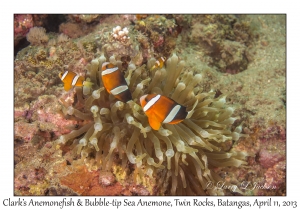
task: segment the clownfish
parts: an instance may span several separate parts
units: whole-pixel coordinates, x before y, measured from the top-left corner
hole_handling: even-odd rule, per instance
[[[157,60],[156,61],[154,65],[150,70],[159,69],[161,69],[163,66],[165,62],[166,58],[165,57],[161,57]]]
[[[77,74],[71,71],[66,71],[63,73],[59,73],[59,76],[62,81],[64,84],[64,89],[67,91],[71,89],[71,88],[75,86],[79,86],[79,87],[83,86],[84,82],[84,77],[80,76]]]
[[[162,123],[175,124],[177,124],[186,119],[191,117],[198,102],[198,99],[196,102],[193,107],[193,108],[190,112],[186,111],[186,107],[179,104],[173,100],[167,97],[157,94],[146,94],[148,95],[144,95],[140,98],[140,102],[144,112],[147,115],[150,126],[155,130],[159,130],[160,127]]]
[[[67,91],[71,89],[72,87],[76,86],[81,87],[83,86],[92,87],[93,83],[88,81],[84,81],[84,77],[80,76],[74,72],[70,71],[66,71],[63,73],[59,73],[59,77],[64,84],[65,91]]]
[[[136,19],[139,20],[144,19],[149,15],[145,14],[136,14]]]
[[[132,96],[129,89],[126,81],[123,74],[122,73],[118,68],[118,67],[108,62],[106,62],[102,64],[102,72],[101,72],[103,84],[108,93],[112,94],[113,95],[118,99],[121,101],[126,103],[128,101],[132,100]]]

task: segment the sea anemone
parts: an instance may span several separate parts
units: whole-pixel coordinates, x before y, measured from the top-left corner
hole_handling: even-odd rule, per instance
[[[222,179],[212,171],[212,167],[227,166],[233,166],[238,167],[245,163],[246,153],[235,151],[224,152],[224,142],[238,139],[245,134],[241,134],[242,126],[238,126],[233,130],[232,125],[236,118],[232,117],[234,109],[225,105],[225,96],[215,97],[215,91],[202,92],[199,85],[202,79],[202,74],[193,75],[193,72],[182,71],[185,65],[185,61],[180,61],[175,53],[166,62],[166,68],[149,71],[155,62],[154,58],[149,59],[147,65],[143,65],[137,68],[134,64],[129,64],[125,75],[133,100],[126,103],[119,101],[113,96],[108,94],[102,85],[101,76],[101,66],[107,60],[104,56],[94,59],[88,67],[88,76],[94,85],[91,89],[83,87],[83,95],[81,89],[76,89],[77,101],[85,106],[80,110],[75,108],[62,101],[64,113],[86,121],[86,124],[68,134],[61,136],[55,143],[65,144],[71,140],[75,146],[74,150],[83,160],[90,169],[110,170],[114,160],[118,159],[122,160],[121,167],[126,168],[128,161],[135,166],[136,174],[135,178],[137,182],[146,176],[153,177],[159,177],[158,185],[165,194],[178,195],[224,195],[223,189],[213,188],[208,188],[208,183],[215,183]],[[158,131],[154,130],[149,126],[147,118],[138,101],[143,94],[155,93],[163,95],[173,99],[190,110],[198,99],[198,102],[191,117],[176,125],[163,124]],[[122,69],[122,63],[112,56],[108,60]]]

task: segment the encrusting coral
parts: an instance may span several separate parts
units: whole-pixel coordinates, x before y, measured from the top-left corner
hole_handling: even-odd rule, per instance
[[[66,115],[72,115],[77,118],[86,121],[84,125],[68,134],[62,136],[56,140],[56,146],[72,142],[74,150],[91,170],[101,168],[109,171],[116,158],[122,160],[122,167],[126,168],[128,161],[136,167],[135,179],[138,183],[146,175],[150,177],[159,177],[158,185],[163,193],[175,195],[223,195],[225,190],[218,188],[208,188],[209,183],[216,183],[222,179],[210,169],[214,167],[225,166],[233,166],[238,167],[245,163],[246,153],[232,150],[224,152],[225,142],[238,139],[245,134],[241,134],[242,126],[238,126],[232,131],[231,127],[235,120],[232,116],[234,109],[225,105],[225,96],[215,97],[215,91],[202,92],[198,85],[202,78],[201,74],[194,75],[190,72],[182,71],[185,65],[185,61],[180,61],[175,53],[166,62],[166,68],[149,71],[155,62],[154,58],[149,59],[147,64],[137,67],[133,64],[129,64],[125,76],[133,100],[123,103],[107,93],[102,84],[101,73],[101,66],[107,59],[102,55],[96,59],[92,60],[88,68],[87,76],[93,84],[92,90],[88,87],[83,87],[83,95],[80,88],[76,88],[77,103],[84,105],[82,109],[73,107],[65,101],[61,100],[63,105],[62,110]],[[152,93],[164,95],[185,106],[190,110],[198,99],[198,102],[191,117],[176,125],[163,124],[158,131],[154,130],[149,126],[147,117],[139,104],[139,100],[142,95]],[[111,56],[108,61],[122,69],[122,62]]]

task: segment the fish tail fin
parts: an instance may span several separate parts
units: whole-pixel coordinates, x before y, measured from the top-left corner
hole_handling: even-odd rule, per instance
[[[87,80],[83,82],[83,86],[85,86],[91,88],[93,85],[93,83],[88,80]]]
[[[90,93],[91,93],[92,89],[93,83],[88,80],[87,80],[83,82],[83,94],[86,95]]]

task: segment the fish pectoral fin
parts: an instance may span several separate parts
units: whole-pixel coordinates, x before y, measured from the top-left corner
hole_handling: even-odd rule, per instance
[[[161,122],[155,117],[155,115],[150,116],[152,117],[148,117],[148,121],[151,127],[155,130],[159,130],[160,126],[161,126]]]
[[[72,85],[67,83],[64,83],[64,87],[65,91],[69,91],[71,89]]]

